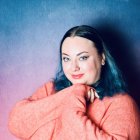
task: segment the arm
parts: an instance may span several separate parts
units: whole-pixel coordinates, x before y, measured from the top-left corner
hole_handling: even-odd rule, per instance
[[[9,128],[11,132],[15,135],[20,138],[27,139],[29,138],[43,125],[54,120],[60,116],[61,112],[61,104],[62,100],[68,95],[65,92],[61,91],[56,94],[54,94],[53,87],[52,83],[49,83],[45,86],[44,86],[41,88],[34,94],[29,98],[21,101],[16,104],[11,113],[9,119]]]
[[[70,137],[69,134],[72,135],[73,139],[88,140],[139,140],[140,138],[140,121],[138,111],[136,106],[133,100],[127,95],[121,95],[112,99],[112,101],[109,105],[107,100],[103,101],[104,103],[105,101],[105,113],[101,121],[101,126],[96,125],[95,122],[88,118],[86,114],[86,106],[85,97],[81,95],[76,95],[74,97],[73,95],[73,100],[69,101],[70,104],[72,101],[72,106],[68,104],[65,107],[67,106],[62,115],[62,122],[64,131],[67,132],[72,131],[71,133],[67,133],[67,135],[63,136],[67,139]]]

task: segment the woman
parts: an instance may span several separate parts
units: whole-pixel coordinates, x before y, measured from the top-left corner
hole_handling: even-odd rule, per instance
[[[140,140],[140,119],[138,109],[134,101],[126,92],[125,85],[120,72],[110,54],[96,30],[91,27],[84,25],[80,26],[77,26],[67,31],[62,40],[60,46],[60,66],[59,70],[56,74],[56,78],[51,82],[49,82],[35,92],[32,96],[17,103],[10,114],[9,124],[9,128],[12,133],[20,139],[27,140]]]

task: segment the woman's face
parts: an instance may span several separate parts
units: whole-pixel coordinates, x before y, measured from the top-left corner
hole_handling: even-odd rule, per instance
[[[62,65],[64,73],[71,83],[74,84],[78,83],[90,85],[94,83],[99,80],[100,76],[101,70],[102,65],[104,65],[104,53],[102,56],[98,54],[97,50],[93,42],[85,38],[80,37],[76,36],[77,37],[67,37],[64,41],[62,45]]]

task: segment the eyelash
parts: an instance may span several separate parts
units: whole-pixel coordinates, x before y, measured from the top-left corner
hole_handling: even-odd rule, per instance
[[[83,61],[88,59],[90,57],[88,56],[83,56],[79,58],[80,61]],[[83,60],[81,60],[81,59],[82,59]]]
[[[62,60],[65,62],[67,62],[71,59],[67,57],[63,57]]]
[[[88,56],[82,56],[78,59],[81,61],[84,61],[88,59],[90,57]],[[65,62],[71,61],[70,60],[70,58],[66,57],[64,57],[61,59]]]

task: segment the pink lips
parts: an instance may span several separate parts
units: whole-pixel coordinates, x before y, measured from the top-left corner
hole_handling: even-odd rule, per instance
[[[72,78],[75,79],[79,79],[85,74],[80,74],[76,75],[72,75]]]

